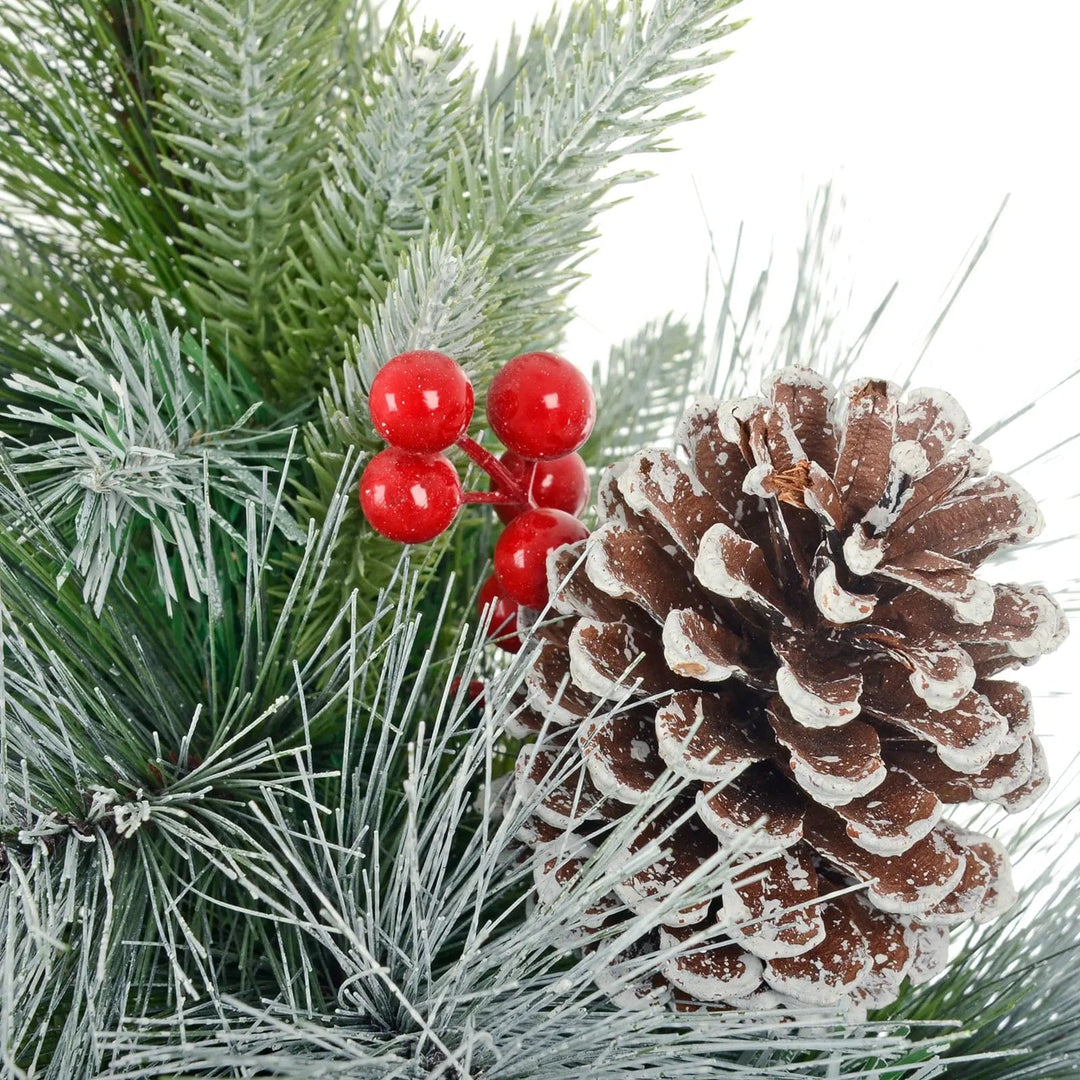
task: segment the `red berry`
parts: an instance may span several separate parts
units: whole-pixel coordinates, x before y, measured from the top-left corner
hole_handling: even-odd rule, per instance
[[[494,553],[495,573],[501,590],[525,607],[543,608],[548,600],[547,557],[549,552],[562,545],[585,539],[589,532],[580,521],[561,510],[546,508],[529,510],[515,518],[502,533],[496,543]]]
[[[461,366],[448,356],[434,351],[414,351],[397,355],[381,368],[373,381],[369,397],[369,408],[372,421],[379,434],[390,444],[402,449],[426,453],[439,452],[451,446],[467,429],[473,413],[474,395],[470,381]]]
[[[551,353],[538,352],[520,355],[509,361],[494,378],[489,389],[487,415],[493,431],[506,446],[526,458],[540,460],[559,458],[574,452],[585,442],[592,430],[596,412],[595,401],[590,385],[583,375],[569,362]]]
[[[482,619],[485,614],[485,610],[491,608],[488,635],[499,647],[510,653],[516,653],[522,648],[522,643],[516,632],[517,624],[518,604],[502,594],[496,576],[492,575],[485,581],[478,595],[477,607]]]
[[[483,681],[478,679],[474,679],[469,681],[466,688],[466,696],[471,706],[474,704],[482,697],[485,690],[485,685]],[[459,677],[452,680],[450,688],[451,692],[456,695],[459,691],[463,680]]]
[[[573,516],[579,515],[587,503],[590,485],[586,465],[580,455],[573,453],[560,458],[543,461],[528,460],[511,450],[506,450],[500,457],[501,462],[528,495],[535,506],[562,510]],[[528,508],[506,504],[495,504],[496,513],[504,523],[508,523]]]
[[[439,454],[418,454],[392,447],[375,455],[365,468],[360,481],[360,500],[364,515],[375,530],[390,539],[409,544],[425,542],[442,533],[452,522],[462,502],[462,489],[456,470],[447,458]]]

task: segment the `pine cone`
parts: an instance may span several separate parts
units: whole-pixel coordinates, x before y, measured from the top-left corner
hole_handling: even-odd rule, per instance
[[[518,789],[531,787],[569,754],[572,768],[527,828],[542,898],[566,886],[601,834],[631,806],[654,799],[654,785],[669,768],[689,781],[624,849],[626,860],[669,825],[666,857],[626,878],[596,916],[596,926],[654,908],[675,885],[721,849],[745,866],[717,900],[677,910],[645,948],[666,949],[714,924],[713,939],[666,962],[663,980],[629,986],[621,1001],[671,999],[679,1007],[808,1005],[860,1009],[894,1001],[904,978],[927,979],[944,965],[949,927],[998,915],[1014,900],[1007,855],[997,841],[955,826],[943,816],[945,806],[979,800],[1017,811],[1037,798],[1048,784],[1045,755],[1033,733],[1030,696],[1022,685],[994,677],[1057,647],[1068,629],[1061,609],[1042,587],[983,582],[973,571],[994,552],[1037,535],[1042,519],[1029,494],[1007,476],[989,472],[987,451],[965,440],[969,423],[952,398],[938,390],[908,393],[879,379],[852,383],[838,399],[817,375],[793,368],[770,379],[763,397],[698,404],[683,418],[676,452],[644,450],[608,473],[599,496],[600,525],[589,541],[554,552],[549,566],[556,612],[529,681],[531,711],[521,713],[521,730],[545,731],[543,745],[526,745],[518,761]],[[630,689],[630,706],[611,716],[610,702]]]

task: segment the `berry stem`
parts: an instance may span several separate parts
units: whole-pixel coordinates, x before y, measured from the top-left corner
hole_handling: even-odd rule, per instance
[[[490,491],[486,492],[465,492],[462,499],[462,503],[474,503],[495,504],[513,506],[528,506],[517,495],[498,491]]]
[[[527,491],[523,490],[514,477],[496,457],[467,435],[463,435],[457,441],[456,445],[476,464],[495,481],[505,494],[509,494],[513,503],[525,506],[531,505]],[[477,499],[469,497],[467,501],[479,501],[502,502],[502,499]]]

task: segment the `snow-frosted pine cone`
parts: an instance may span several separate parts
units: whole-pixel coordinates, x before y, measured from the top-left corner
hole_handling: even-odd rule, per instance
[[[997,676],[1058,646],[1068,627],[1060,608],[1042,587],[980,581],[973,571],[999,548],[1028,540],[1041,529],[1041,515],[1028,494],[1007,476],[989,472],[987,451],[965,440],[969,423],[953,399],[940,391],[902,392],[880,379],[854,382],[839,394],[810,371],[789,369],[770,379],[762,397],[696,405],[679,425],[678,452],[639,452],[606,475],[599,495],[600,525],[589,541],[553,552],[549,570],[561,622],[550,629],[529,682],[532,712],[523,713],[523,728],[548,723],[546,745],[528,744],[518,760],[518,786],[531,787],[564,747],[585,765],[543,803],[528,829],[541,896],[562,888],[607,823],[651,797],[654,783],[667,768],[691,781],[665,813],[697,809],[670,839],[670,855],[620,883],[610,908],[645,912],[719,848],[746,843],[746,828],[760,822],[758,848],[772,851],[712,902],[677,910],[645,948],[665,948],[716,921],[724,936],[665,964],[666,985],[633,987],[623,995],[750,1007],[800,1004],[858,1009],[894,1001],[904,977],[927,978],[943,966],[949,926],[999,915],[1013,900],[1007,854],[996,840],[956,827],[943,816],[945,806],[977,800],[1020,810],[1043,792],[1048,776],[1025,687]],[[603,700],[624,696],[629,682],[639,704],[601,722]],[[626,858],[649,837],[629,842]]]

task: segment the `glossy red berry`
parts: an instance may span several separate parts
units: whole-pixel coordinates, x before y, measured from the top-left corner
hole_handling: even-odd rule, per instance
[[[551,353],[538,352],[520,355],[509,361],[495,376],[489,389],[487,413],[492,429],[505,446],[526,458],[537,460],[560,458],[577,450],[587,439],[593,428],[596,412],[595,400],[589,382],[571,363]]]
[[[573,516],[580,514],[588,500],[590,486],[587,468],[583,459],[576,452],[553,460],[533,461],[522,457],[512,450],[507,450],[500,457],[501,462],[530,498],[533,505],[561,510]],[[508,523],[529,507],[495,504],[496,513],[504,523]]]
[[[516,653],[522,648],[522,643],[517,633],[517,617],[519,604],[503,595],[496,576],[492,575],[485,582],[478,593],[477,607],[482,619],[487,609],[491,608],[488,635],[499,647],[510,653]]]
[[[373,456],[361,476],[359,495],[363,513],[374,529],[389,539],[410,544],[425,542],[442,533],[452,522],[462,502],[462,489],[456,470],[447,458],[439,454],[420,454],[391,447]]]
[[[392,446],[416,452],[435,453],[448,448],[465,432],[473,415],[474,395],[470,381],[461,366],[448,356],[434,351],[412,351],[395,356],[381,368],[373,381],[369,397],[369,408],[372,421],[379,434]]]
[[[585,539],[589,532],[581,522],[569,514],[557,509],[538,508],[529,510],[515,518],[506,528],[497,540],[494,551],[495,572],[500,590],[523,606],[539,609],[546,605],[548,597],[547,558],[549,552],[562,545]]]
[[[466,698],[472,706],[479,701],[485,692],[485,683],[481,680],[475,679],[469,681],[466,687]],[[452,694],[458,694],[463,681],[461,678],[455,678],[451,683],[450,689]]]

